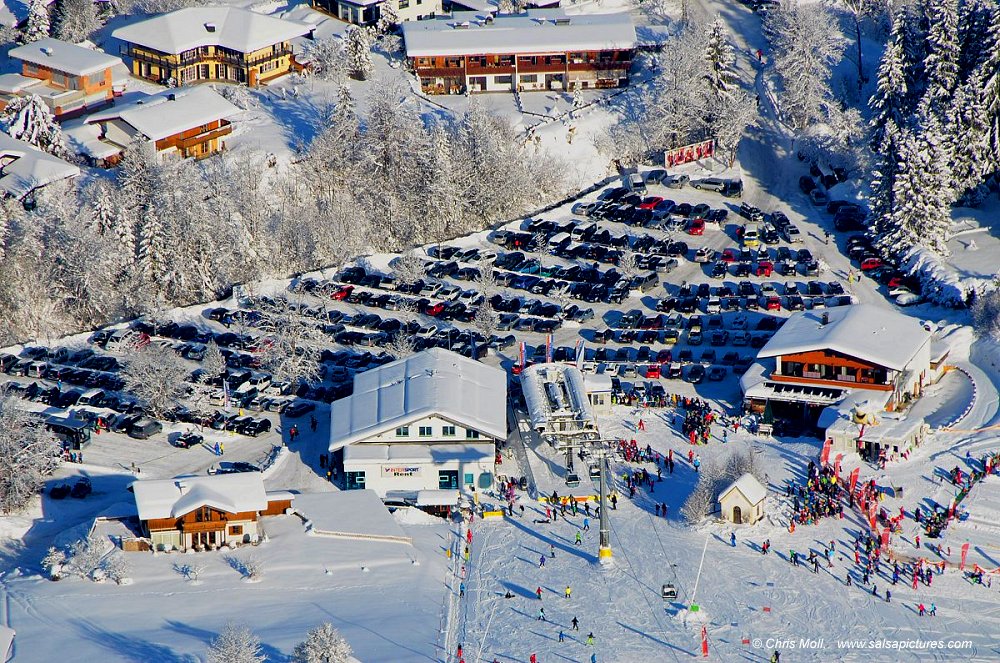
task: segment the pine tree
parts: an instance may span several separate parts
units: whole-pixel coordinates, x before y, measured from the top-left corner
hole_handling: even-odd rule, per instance
[[[975,192],[981,183],[989,161],[989,128],[987,115],[982,105],[982,92],[979,87],[979,78],[972,75],[965,83],[959,86],[953,97],[948,115],[950,121],[946,129],[947,150],[950,155],[950,186],[955,195],[966,204],[980,202]]]
[[[380,13],[376,28],[379,34],[385,35],[394,32],[399,23],[399,18],[395,0],[388,0],[379,4],[379,11]]]
[[[928,0],[927,9],[928,30],[927,35],[927,53],[924,68],[927,84],[924,100],[933,112],[944,114],[959,81],[958,0]]]
[[[909,106],[913,109],[922,96],[926,86],[925,69],[925,61],[928,53],[927,42],[927,20],[925,12],[925,7],[927,0],[917,0],[909,4],[904,5],[897,16],[899,23],[906,72],[907,86],[909,93]]]
[[[891,122],[897,127],[902,124],[907,114],[908,91],[905,68],[905,56],[903,48],[902,20],[897,17],[893,24],[892,36],[887,44],[878,70],[876,88],[875,92],[869,101],[869,105],[872,110],[871,123],[871,144],[874,148],[882,142],[886,125]]]
[[[229,623],[212,643],[208,652],[208,663],[263,663],[267,657],[261,654],[260,640],[247,626]]]
[[[368,28],[355,26],[347,30],[346,47],[349,74],[358,80],[367,80],[374,71],[374,65],[371,56],[372,43]]]
[[[350,646],[338,631],[329,623],[325,623],[310,631],[306,640],[296,645],[292,658],[292,663],[347,663],[351,660],[352,650]]]
[[[895,207],[894,189],[896,176],[899,165],[899,126],[890,118],[882,128],[879,145],[873,147],[873,161],[869,200],[870,216],[872,223],[872,230],[879,247],[890,248],[884,246],[884,238],[888,237],[892,228],[892,212]]]
[[[55,29],[55,34],[59,39],[72,43],[76,43],[86,39],[100,27],[94,0],[62,0],[58,7],[57,19]]]
[[[988,131],[988,152],[986,158],[987,162],[984,172],[991,172],[1000,168],[1000,9],[993,7],[983,61],[974,75],[980,80],[981,97],[980,103],[987,115]]]
[[[721,17],[717,16],[711,24],[705,30],[704,58],[708,67],[708,85],[717,97],[725,97],[731,94],[737,79],[736,73],[734,68],[736,61],[735,51],[729,40],[729,34]]]
[[[45,0],[30,0],[28,7],[28,14],[18,40],[23,44],[34,42],[49,36],[51,31],[50,18],[48,10],[48,6]]]
[[[43,100],[36,94],[14,97],[0,113],[0,124],[11,137],[31,144],[48,153],[59,156],[65,153],[65,145],[62,131],[53,114]]]
[[[116,203],[114,199],[115,192],[106,179],[98,178],[81,193],[87,203],[87,226],[103,237],[112,233],[115,227],[117,219],[116,208]]]

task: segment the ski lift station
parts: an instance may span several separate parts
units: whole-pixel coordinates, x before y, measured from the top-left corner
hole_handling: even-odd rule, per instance
[[[562,449],[582,440],[598,438],[598,424],[582,373],[572,365],[560,363],[544,363],[530,366],[521,373],[522,387],[532,429],[553,446]]]

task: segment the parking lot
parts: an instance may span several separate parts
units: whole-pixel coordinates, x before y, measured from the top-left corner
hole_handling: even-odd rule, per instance
[[[866,273],[885,285],[889,294],[918,296],[892,266],[873,263],[866,240],[835,230],[837,236],[806,235],[779,210],[760,210],[738,199],[738,187],[722,179],[709,185],[653,170],[630,187],[611,187],[538,218],[526,219],[420,252],[420,274],[405,279],[395,274],[400,256],[346,266],[331,277],[308,276],[292,280],[284,291],[240,297],[186,311],[183,319],[136,322],[54,347],[31,346],[0,356],[0,369],[9,375],[7,387],[50,417],[49,424],[65,442],[67,457],[123,466],[155,464],[192,471],[211,469],[220,460],[260,463],[290,425],[308,425],[316,406],[350,395],[354,374],[393,360],[401,338],[409,339],[407,350],[442,347],[502,365],[516,375],[526,364],[543,361],[578,361],[583,371],[612,375],[617,403],[657,405],[671,394],[707,397],[735,413],[740,403],[738,379],[790,311],[852,304],[856,282]],[[173,350],[191,371],[182,401],[155,420],[120,377],[122,347],[154,343]],[[261,367],[261,356],[273,339],[267,319],[277,310],[316,332],[318,369],[314,379],[293,383],[278,381]],[[226,372],[209,377],[201,367],[209,341],[218,345],[225,357]],[[833,216],[835,228],[864,211],[836,201],[816,212]],[[830,259],[847,260],[837,253],[838,240],[858,266],[846,280],[829,268]],[[497,316],[477,316],[487,301]]]

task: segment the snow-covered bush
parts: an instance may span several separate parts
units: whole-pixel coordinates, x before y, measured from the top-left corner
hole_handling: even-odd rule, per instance
[[[474,317],[473,322],[474,328],[488,340],[496,333],[500,318],[499,314],[494,308],[492,304],[487,301],[480,305]]]
[[[426,273],[425,261],[420,256],[418,250],[411,250],[394,259],[391,264],[394,275],[398,283],[408,285],[413,284],[425,277]]]
[[[973,279],[964,279],[946,265],[938,255],[923,246],[916,246],[904,255],[903,270],[918,279],[921,285],[921,292],[928,300],[937,304],[954,308],[965,307],[970,291],[977,285]]]
[[[292,658],[292,663],[347,663],[351,660],[352,648],[338,631],[329,623],[325,623],[310,631],[306,639],[295,647]]]
[[[207,653],[208,663],[262,663],[266,660],[266,656],[262,654],[260,640],[247,626],[230,622],[212,643]]]
[[[111,580],[120,585],[131,584],[131,579],[129,575],[130,566],[126,557],[123,553],[116,551],[105,557],[100,567],[106,577]]]
[[[254,94],[249,87],[243,84],[231,84],[227,85],[212,86],[220,95],[239,108],[243,110],[247,110],[256,107],[257,103]]]
[[[22,409],[19,400],[0,390],[0,510],[7,514],[22,511],[43,486],[45,480],[58,465],[62,447],[54,436],[45,428],[37,415]]]
[[[78,540],[70,546],[67,563],[63,566],[65,570],[82,578],[96,580],[101,578],[105,573],[101,570],[103,557],[112,546],[106,538],[92,534],[87,537]]]
[[[45,571],[51,580],[57,580],[61,578],[63,565],[66,561],[66,555],[64,551],[51,546],[41,563],[42,567]]]

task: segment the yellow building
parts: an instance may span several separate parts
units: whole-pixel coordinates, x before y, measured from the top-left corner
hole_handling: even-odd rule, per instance
[[[117,29],[111,34],[124,43],[123,54],[130,58],[132,72],[135,76],[164,84],[171,81],[177,85],[187,85],[204,81],[239,83],[254,86],[290,72],[297,67],[294,57],[292,40],[304,36],[311,36],[314,26],[278,18],[234,7],[191,7],[167,13]]]

